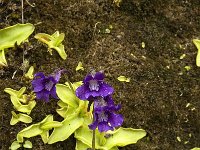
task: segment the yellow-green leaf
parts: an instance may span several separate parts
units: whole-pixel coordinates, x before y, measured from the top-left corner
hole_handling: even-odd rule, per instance
[[[72,107],[77,108],[78,106],[77,98],[75,94],[70,88],[65,85],[61,84],[56,84],[56,92],[59,98],[65,103]]]
[[[77,68],[76,66],[76,71],[80,70],[84,70],[83,65],[82,67],[82,62],[79,62]]]
[[[60,99],[57,103],[57,105],[63,108],[64,107],[66,107],[67,108],[68,106],[69,105],[65,103],[61,100]]]
[[[40,134],[43,142],[46,144],[48,142],[49,136],[49,132],[50,131],[46,130],[44,131]]]
[[[112,135],[108,138],[106,138],[106,141],[104,145],[103,146],[100,142],[100,136],[101,136],[98,130],[96,130],[95,143],[96,150],[97,149],[101,149],[105,150],[116,149],[117,145],[118,146],[122,147],[131,144],[135,144],[135,143],[146,135],[146,133],[145,131],[141,129],[123,128],[116,129],[118,130],[107,132]],[[91,144],[92,138],[92,134],[93,136],[92,130],[88,130],[90,129],[85,125],[76,130],[75,134],[75,138],[79,140],[85,144],[91,147],[92,147],[92,142]]]
[[[31,149],[32,147],[32,143],[28,140],[27,139],[23,145],[24,149],[25,148]]]
[[[52,122],[47,122],[41,125],[40,128],[44,130],[49,130],[53,128],[61,127],[63,124],[61,122],[55,121],[50,121]]]
[[[182,54],[180,57],[180,59],[184,59],[186,56],[186,54]]]
[[[14,125],[20,121],[26,123],[31,123],[32,122],[32,118],[29,116],[25,114],[19,113],[20,114],[16,114],[13,110],[11,113],[12,113],[12,117],[10,123],[12,125]]]
[[[197,48],[198,49],[196,59],[196,64],[199,68],[200,66],[200,40],[196,39],[193,39],[193,42]]]
[[[21,147],[21,145],[18,141],[14,141],[9,148],[9,149],[14,150],[16,150]]]
[[[34,25],[33,25],[29,23],[25,24],[18,24],[11,26],[8,27],[0,30],[0,50],[6,49],[7,48],[14,47],[15,43],[17,43],[19,45],[29,37],[33,32],[35,28]]]
[[[12,96],[15,96],[19,98],[22,96],[26,89],[26,87],[22,87],[19,91],[9,88],[5,88],[4,91]]]
[[[75,116],[67,117],[62,123],[64,124],[60,127],[56,128],[54,128],[53,132],[50,136],[48,142],[48,144],[52,144],[57,142],[59,141],[63,141],[65,140],[72,134],[83,124],[84,120],[84,119],[77,116],[77,115],[73,115]]]
[[[28,71],[25,75],[25,77],[29,79],[33,79],[34,68],[35,67],[31,66]]]
[[[141,45],[142,45],[142,48],[145,48],[145,43],[143,41]]]
[[[32,118],[29,116],[25,114],[20,113],[18,114],[19,120],[20,121],[26,123],[31,123],[32,122]]]
[[[124,76],[119,76],[117,79],[122,82],[130,82],[130,78],[128,78]]]
[[[78,82],[71,83],[72,86],[74,90],[75,90],[84,83],[82,81],[78,81]],[[64,83],[70,88],[69,83],[67,82]]]
[[[34,124],[24,129],[17,134],[17,141],[21,143],[22,141],[23,143],[23,139],[24,137],[27,138],[33,137],[41,134],[43,131],[44,130],[40,129],[40,125],[38,124]]]
[[[7,61],[5,57],[5,53],[4,50],[0,50],[0,66],[7,66]]]
[[[92,147],[92,143],[91,140],[92,142],[93,131],[89,129],[87,125],[85,124],[82,126],[77,130],[76,130],[75,134],[75,138],[78,140],[79,140],[83,143],[89,146],[90,147]],[[96,149],[100,149],[101,147],[99,144],[99,139],[98,137],[99,133],[97,129],[95,132],[95,140],[96,138],[95,143],[95,147]]]
[[[141,139],[145,136],[146,136],[146,132],[142,129],[123,128],[120,128],[116,130],[111,137],[108,138],[106,144],[103,146],[106,147],[109,149],[115,146],[118,146],[123,147],[130,144],[134,144],[138,142],[137,141]]]
[[[75,150],[86,150],[91,147],[78,140],[76,140],[76,145]]]
[[[63,46],[62,42],[64,39],[65,34],[63,33],[59,34],[59,33],[57,30],[54,34],[50,35],[49,35],[45,33],[39,33],[35,35],[35,38],[44,43],[47,44],[49,49],[54,49],[58,52],[61,57],[61,58],[65,60],[67,57],[67,55],[64,49],[64,44]],[[50,52],[49,50],[50,54],[52,54],[51,51]]]
[[[16,110],[20,109],[18,108],[21,107],[22,105],[19,100],[19,98],[15,96],[11,96],[10,98],[13,105]]]
[[[191,68],[191,66],[186,66],[184,67],[188,72]]]
[[[200,150],[200,148],[196,147],[192,149],[190,150]]]
[[[61,117],[65,118],[66,117],[66,113],[68,108],[66,107],[62,107],[64,108],[56,109],[56,111]]]
[[[12,117],[10,121],[10,125],[14,125],[19,122],[19,118],[17,114],[13,111],[11,111]]]
[[[25,113],[30,114],[32,110],[35,106],[36,105],[36,101],[28,101],[30,102],[26,105],[22,105],[17,108],[18,111]]]
[[[33,136],[41,135],[42,139],[44,135],[47,135],[46,133],[44,134],[44,132],[48,132],[47,131],[40,128],[41,125],[47,122],[52,122],[53,120],[53,116],[51,115],[46,116],[41,122],[40,122],[36,124],[34,124],[24,129],[17,134],[17,141],[21,143],[23,142],[23,138],[25,137],[26,138],[35,137]]]

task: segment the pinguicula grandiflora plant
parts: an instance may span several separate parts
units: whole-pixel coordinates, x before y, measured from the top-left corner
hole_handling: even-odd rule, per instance
[[[57,51],[61,58],[65,60],[67,57],[67,55],[64,49],[64,44],[63,46],[62,42],[64,39],[65,34],[63,33],[60,34],[59,31],[56,31],[55,33],[51,35],[44,33],[39,33],[34,36],[35,38],[44,43],[48,45],[48,50],[51,55],[52,55],[52,49],[56,50]]]
[[[91,112],[93,117],[92,122],[88,125],[89,121],[86,123],[75,132],[75,136],[77,140],[76,150],[91,148],[94,150],[96,149],[111,150],[118,150],[117,146],[124,146],[130,144],[136,143],[139,139],[143,138],[146,134],[145,130],[139,129],[123,128],[119,126],[121,126],[123,122],[123,117],[121,114],[117,114],[117,112],[121,107],[121,105],[115,105],[113,100],[112,95],[114,91],[114,88],[108,84],[104,82],[104,74],[101,72],[96,72],[92,71],[89,75],[86,76],[84,80],[82,85],[76,89],[76,94],[78,98],[84,101],[88,101],[87,111],[90,111],[90,107],[92,106]],[[116,127],[120,127],[120,128],[116,129]]]
[[[5,56],[5,51],[9,50],[8,49],[8,48],[15,47],[15,45],[19,45],[23,42],[28,39],[28,38],[33,32],[35,28],[33,24],[28,23],[26,24],[18,24],[11,26],[5,28],[0,30],[0,66],[7,66],[7,62]]]
[[[28,94],[24,94],[25,90],[26,92],[26,87],[22,87],[19,91],[9,88],[5,88],[4,91],[9,94],[10,94],[10,98],[13,105],[13,111],[11,111],[12,117],[10,121],[10,125],[14,125],[18,123],[19,122],[27,123],[31,123],[32,122],[32,118],[29,116],[32,110],[35,106],[36,105],[35,96],[32,92]],[[23,143],[19,143],[21,142],[15,141],[13,142],[10,149],[13,150],[15,150],[21,147],[22,146],[25,148],[32,148],[32,143],[29,141],[27,140]]]
[[[105,132],[109,130],[114,130],[114,126],[115,127],[121,126],[123,119],[122,115],[113,113],[118,110],[122,107],[119,105],[115,105],[111,95],[114,91],[113,87],[112,87],[104,82],[104,74],[100,72],[95,73],[94,70],[92,73],[86,76],[83,82],[83,85],[79,87],[76,91],[76,96],[82,100],[87,100],[89,101],[88,110],[89,111],[90,106],[93,102],[94,103],[93,108],[93,123],[89,125],[90,129],[96,131],[94,130],[98,127],[99,132]]]
[[[7,66],[7,62],[5,57],[5,53],[8,49],[17,46],[15,45],[19,45],[24,42],[27,41],[28,37],[32,34],[35,29],[35,27],[33,24],[27,23],[25,24],[18,24],[4,28],[5,29],[0,29],[0,67],[3,66]],[[35,38],[44,43],[48,45],[48,50],[52,56],[52,49],[54,49],[58,52],[61,57],[61,58],[65,60],[67,57],[67,55],[64,49],[64,44],[63,46],[62,42],[64,39],[65,34],[63,33],[60,34],[57,30],[54,34],[50,35],[43,33],[39,33],[34,36]]]
[[[53,119],[53,114],[48,115],[40,122],[31,125],[25,128],[17,134],[17,141],[14,141],[12,145],[16,144],[20,144],[24,143],[24,138],[30,138],[35,136],[40,135],[44,143],[51,144],[61,141],[65,140],[74,133],[76,140],[76,150],[86,150],[89,148],[105,150],[118,150],[118,146],[125,146],[129,144],[133,144],[146,135],[145,131],[141,129],[124,128],[120,127],[123,122],[123,116],[117,112],[121,107],[121,105],[116,105],[113,100],[112,95],[115,89],[104,81],[104,74],[101,72],[92,72],[87,75],[83,81],[72,83],[68,81],[64,84],[59,84],[60,77],[63,70],[58,70],[51,75],[46,76],[41,72],[35,74],[32,82],[33,92],[36,96],[36,100],[42,100],[48,103],[50,98],[59,99],[57,103],[60,108],[56,109],[57,113],[64,119],[60,122]],[[49,131],[53,129],[50,135]]]

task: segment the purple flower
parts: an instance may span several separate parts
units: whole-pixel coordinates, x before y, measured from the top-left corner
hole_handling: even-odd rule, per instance
[[[83,85],[77,88],[76,93],[76,95],[79,99],[84,100],[90,100],[91,97],[96,97],[100,96],[104,97],[109,95],[113,93],[114,89],[109,85],[107,84],[103,81],[104,77],[104,74],[100,72],[95,72],[97,73],[92,72],[92,73],[86,76],[83,82]]]
[[[58,70],[60,71],[56,71],[53,75],[47,76],[46,76],[41,72],[35,74],[32,83],[33,90],[36,94],[36,98],[42,100],[46,101],[44,102],[49,102],[49,96],[51,96],[56,99],[58,98],[56,94],[56,88],[55,86],[59,81],[61,74],[62,70]]]
[[[84,100],[88,100],[89,102],[88,107],[88,111],[90,110],[90,106],[94,101],[94,105],[93,114],[94,120],[92,124],[89,125],[89,129],[94,130],[98,127],[99,132],[105,132],[109,130],[114,130],[115,127],[118,127],[122,125],[123,121],[123,115],[114,113],[119,110],[122,107],[119,105],[115,105],[113,100],[111,96],[114,90],[113,87],[112,87],[104,82],[104,74],[100,72],[92,72],[92,73],[86,76],[83,82],[83,85],[77,88],[76,91],[76,95],[79,99]]]
[[[109,130],[114,130],[115,127],[118,127],[122,125],[123,121],[123,116],[120,114],[116,114],[115,112],[119,110],[122,107],[119,105],[115,105],[111,96],[108,96],[104,98],[102,97],[96,97],[98,98],[94,100],[94,121],[93,123],[89,125],[89,127],[91,130],[95,130],[98,126],[98,130],[101,132],[105,132]]]

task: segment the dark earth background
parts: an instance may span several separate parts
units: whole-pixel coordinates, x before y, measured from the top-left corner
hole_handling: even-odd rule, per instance
[[[17,133],[28,125],[22,123],[12,126],[9,124],[13,108],[8,94],[4,92],[4,88],[9,87],[18,90],[23,86],[27,87],[30,92],[31,88],[30,82],[24,79],[23,76],[22,58],[23,48],[25,52],[25,58],[29,61],[29,65],[34,65],[36,72],[42,71],[46,74],[52,73],[55,69],[64,68],[69,71],[69,77],[71,81],[80,81],[92,69],[105,71],[107,82],[115,87],[115,91],[114,96],[116,103],[122,103],[122,108],[121,112],[125,119],[122,127],[142,128],[148,133],[147,136],[134,145],[127,146],[119,150],[188,150],[194,147],[200,147],[200,69],[196,66],[195,61],[197,50],[191,40],[195,38],[200,38],[200,0],[123,0],[119,8],[110,0],[30,0],[30,3],[35,3],[35,8],[24,2],[24,20],[26,24],[28,22],[36,25],[35,33],[29,38],[29,42],[13,49],[9,49],[6,55],[9,67],[0,69],[0,150],[6,150],[16,138]],[[42,32],[52,34],[57,30],[66,34],[64,42],[65,48],[68,55],[67,60],[62,60],[54,50],[52,57],[47,51],[47,47],[32,37],[37,33]],[[20,0],[0,0],[0,29],[17,23],[21,23],[21,4]],[[39,136],[29,139],[32,141],[34,150],[73,150],[75,146],[75,139],[72,137],[65,141],[50,145],[44,145]],[[39,101],[31,114],[34,123],[41,121],[48,114],[52,114],[56,115],[57,120],[61,119],[55,112],[57,100],[52,100],[48,103]],[[121,75],[132,78],[130,83],[118,82],[117,77]],[[76,72],[75,69],[80,60],[83,64],[85,70]],[[60,82],[63,83],[66,81],[66,76],[63,76]],[[112,28],[109,33],[105,33],[111,24]],[[181,54],[186,54],[185,59],[180,59]],[[184,67],[186,66],[192,67],[188,72]],[[13,73],[17,70],[14,79],[12,79]],[[142,42],[145,42],[145,48],[142,48]],[[176,140],[179,136],[181,141]],[[186,107],[189,102],[191,105]]]

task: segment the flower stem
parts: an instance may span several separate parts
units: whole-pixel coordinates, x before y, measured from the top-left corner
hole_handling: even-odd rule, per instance
[[[95,130],[93,130],[93,134],[92,143],[92,150],[95,150]]]
[[[92,150],[95,150],[95,130],[93,130],[92,145]],[[94,104],[93,107],[93,123],[95,121],[94,114]]]

